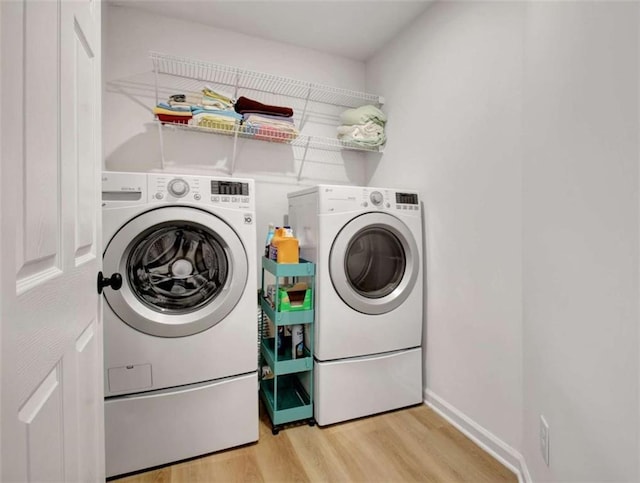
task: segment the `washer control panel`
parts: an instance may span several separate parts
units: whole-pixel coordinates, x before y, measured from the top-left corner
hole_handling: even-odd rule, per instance
[[[383,194],[379,191],[373,191],[374,192],[371,192],[369,198],[370,196],[371,203],[375,206],[381,206],[384,200],[384,198]]]
[[[179,198],[183,197],[187,195],[189,191],[189,184],[184,180],[180,178],[174,178],[168,183],[167,188],[168,192],[174,197]]]
[[[150,201],[166,203],[173,202],[188,202],[207,205],[215,205],[235,209],[254,209],[254,185],[253,180],[246,179],[216,178],[197,176],[158,174],[148,174],[148,189]]]

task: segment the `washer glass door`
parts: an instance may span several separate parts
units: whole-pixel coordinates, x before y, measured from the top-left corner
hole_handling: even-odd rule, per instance
[[[235,306],[243,294],[248,274],[247,255],[237,234],[224,222],[212,214],[195,208],[179,207],[165,207],[143,213],[125,224],[110,241],[104,253],[104,266],[107,273],[118,272],[123,275],[123,285],[120,291],[105,291],[106,300],[119,318],[135,329],[151,335],[167,337],[177,337],[195,334],[213,326],[222,320]]]
[[[419,256],[414,238],[405,224],[393,216],[385,213],[368,213],[355,218],[347,223],[335,238],[330,255],[330,269],[331,279],[335,289],[344,302],[357,311],[372,315],[386,313],[398,307],[407,297],[413,288],[419,269]]]
[[[184,314],[195,310],[209,303],[220,293],[226,282],[228,273],[228,261],[222,242],[207,228],[188,221],[181,221],[153,227],[133,241],[127,264],[127,277],[131,290],[138,299],[152,309],[161,313]]]

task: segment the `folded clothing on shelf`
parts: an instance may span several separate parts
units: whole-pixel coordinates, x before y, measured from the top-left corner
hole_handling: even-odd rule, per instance
[[[213,98],[203,95],[200,103],[202,106],[209,107],[220,110],[233,110],[233,104],[228,104],[218,99]]]
[[[210,106],[222,110],[233,110],[234,104],[234,100],[230,97],[225,94],[215,91],[208,86],[205,86],[202,90],[202,96],[200,104],[204,106]]]
[[[239,123],[242,118],[242,116],[232,111],[197,108],[193,112],[193,121],[195,125],[202,127],[213,129],[232,130]]]
[[[177,112],[191,112],[191,106],[184,103],[171,103],[174,101],[169,101],[169,103],[161,102],[155,107],[158,109],[162,109],[166,111]]]
[[[217,117],[221,117],[237,121],[241,121],[244,117],[234,111],[213,109],[209,107],[194,106],[192,112],[194,116],[202,116]]]
[[[345,126],[345,125],[337,127],[338,137],[341,141],[351,143],[365,147],[373,147],[383,145],[386,141],[386,136],[384,131],[384,127],[377,124],[371,121],[364,124]]]
[[[217,99],[229,105],[233,105],[235,101],[232,97],[227,95],[226,93],[222,93],[218,91],[213,90],[210,86],[206,85],[202,90],[202,94],[208,98]]]
[[[235,109],[237,113],[244,114],[250,113],[263,114],[285,117],[293,117],[293,111],[291,108],[264,104],[254,100],[242,96],[238,98],[235,104]]]
[[[175,108],[165,103],[161,103],[153,109],[154,115],[162,122],[187,124],[192,117],[191,109],[186,110],[182,108]]]
[[[245,132],[252,134],[258,139],[276,142],[280,142],[285,143],[289,142],[297,137],[299,133],[295,126],[292,117],[275,116],[262,114],[249,113],[243,115],[244,120]]]
[[[187,116],[181,115],[175,115],[159,113],[156,113],[157,119],[163,123],[169,123],[188,124],[192,117],[191,115]]]
[[[169,100],[167,104],[172,108],[176,109],[177,108],[182,108],[186,110],[191,110],[191,104],[187,102],[183,101],[179,101]],[[158,104],[162,106],[163,103]]]
[[[370,121],[380,125],[384,126],[387,120],[387,116],[379,109],[372,105],[366,105],[353,109],[349,109],[343,112],[340,117],[340,121],[342,125],[350,125],[365,124]]]
[[[342,125],[337,128],[338,133],[337,138],[345,143],[365,147],[374,147],[383,145],[386,141],[386,137],[384,129],[387,119],[386,115],[379,109],[372,105],[366,105],[353,109],[348,109],[341,114],[340,119]]]

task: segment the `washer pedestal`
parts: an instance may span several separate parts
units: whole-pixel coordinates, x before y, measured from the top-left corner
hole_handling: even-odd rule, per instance
[[[314,368],[315,391],[314,416],[318,425],[325,425],[421,403],[423,402],[422,387],[422,348],[418,348],[326,362],[316,361]]]
[[[175,388],[107,399],[105,403],[106,459],[106,476],[111,477],[193,457],[236,446],[258,441],[258,423],[257,372],[249,374]]]

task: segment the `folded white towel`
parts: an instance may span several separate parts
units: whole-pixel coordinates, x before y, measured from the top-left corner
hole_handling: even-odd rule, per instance
[[[337,138],[344,142],[353,143],[361,146],[370,147],[383,145],[386,141],[386,136],[384,132],[384,128],[375,122],[372,121],[364,124],[348,125],[342,125],[337,128],[338,134]]]
[[[384,128],[381,126],[373,122],[369,122],[364,124],[350,125],[342,125],[337,128],[339,136],[348,136],[354,138],[378,138],[384,135]]]

